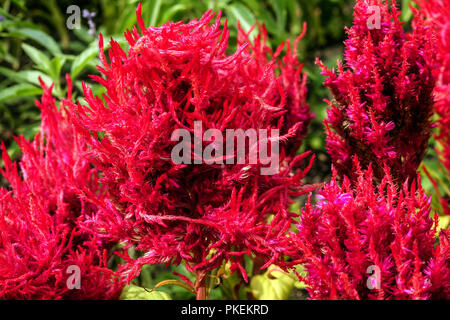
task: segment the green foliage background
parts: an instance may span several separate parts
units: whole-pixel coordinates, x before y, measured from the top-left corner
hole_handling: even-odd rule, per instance
[[[17,159],[21,153],[12,137],[21,134],[31,140],[39,128],[40,116],[34,102],[42,92],[38,79],[39,75],[47,85],[54,83],[54,95],[59,98],[64,97],[66,93],[65,73],[70,73],[75,85],[74,98],[81,97],[81,84],[83,80],[92,87],[95,94],[101,94],[102,88],[88,79],[89,74],[98,73],[95,67],[99,62],[96,38],[88,33],[87,19],[81,18],[81,29],[70,30],[66,27],[67,9],[72,4],[96,13],[95,21],[97,34],[101,32],[106,40],[113,37],[126,47],[123,33],[136,23],[135,12],[138,0],[91,0],[87,1],[59,0],[0,0],[0,140],[4,141],[10,155]],[[223,19],[227,18],[231,36],[232,51],[235,47],[237,30],[236,25],[238,19],[245,31],[258,22],[267,26],[270,44],[274,48],[287,39],[293,40],[301,31],[303,22],[307,22],[308,32],[299,45],[299,58],[305,65],[305,70],[308,74],[308,101],[315,116],[302,150],[312,150],[317,156],[314,168],[308,176],[308,182],[314,183],[329,180],[331,162],[326,152],[322,121],[326,114],[326,105],[322,99],[330,98],[328,90],[322,86],[323,78],[314,63],[315,57],[319,57],[327,66],[335,66],[337,59],[342,59],[343,45],[345,38],[344,26],[351,26],[353,0],[151,0],[142,0],[142,13],[146,26],[157,26],[169,21],[187,21],[199,17],[208,9],[223,11]],[[253,276],[249,284],[243,284],[236,276],[222,277],[222,283],[211,282],[212,299],[231,298],[304,298],[303,284],[294,281],[292,275],[269,272],[252,271],[252,262],[249,258],[249,271]],[[165,285],[158,288],[156,296],[151,290],[156,284],[169,279],[176,279],[172,271],[188,275],[183,267],[146,266],[135,284],[150,290],[132,287],[121,298],[165,299],[171,297],[177,299],[192,299],[194,294],[176,285]],[[439,173],[440,168],[434,148],[436,143],[431,138],[429,152],[424,162],[434,178],[440,181],[441,193],[450,195],[448,178]],[[412,16],[409,6],[411,0],[401,0],[400,4],[403,10],[402,19],[410,23]],[[430,194],[436,193],[429,180],[424,176],[423,185]],[[439,212],[443,211],[437,200],[433,200],[433,207]],[[226,275],[226,265],[221,272]]]

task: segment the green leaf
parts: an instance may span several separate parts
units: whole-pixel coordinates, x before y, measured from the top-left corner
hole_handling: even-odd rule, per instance
[[[95,45],[91,45],[85,50],[80,54],[77,56],[73,62],[71,69],[71,76],[73,80],[86,66],[90,61],[98,55],[98,49]]]
[[[18,84],[7,88],[2,90],[0,93],[0,102],[2,102],[11,99],[37,95],[42,94],[43,90],[34,86],[29,84],[24,83],[22,84]]]
[[[286,273],[272,267],[262,275],[256,275],[251,279],[250,286],[252,293],[256,299],[261,300],[286,300],[289,296],[294,288],[295,280],[290,276]]]
[[[37,49],[36,48],[24,43],[22,47],[25,52],[29,57],[36,65],[36,67],[43,71],[50,74],[51,70],[50,61],[48,57],[41,51]]]
[[[34,84],[40,86],[39,79],[40,76],[46,84],[47,86],[51,85],[52,81],[50,77],[49,77],[45,74],[39,71],[33,70],[24,70],[17,72],[13,71],[10,69],[2,67],[0,67],[0,74],[4,75],[8,79],[20,84],[21,83],[29,83]]]
[[[441,230],[443,230],[447,229],[450,223],[450,216],[448,215],[444,216],[439,216],[438,228],[437,229],[437,234],[439,234]]]
[[[117,20],[118,22],[115,27],[114,30],[115,28],[116,33],[120,33],[124,30],[131,29],[132,26],[137,22],[135,13],[136,7],[135,5],[127,5],[121,13]]]
[[[10,28],[10,31],[15,34],[35,41],[41,45],[49,51],[53,56],[62,54],[60,47],[54,39],[41,30],[28,28]]]
[[[179,4],[181,3],[174,5],[169,8],[163,12],[162,16],[160,20],[161,23],[165,23],[171,21],[171,20],[178,12],[186,10],[187,8],[186,4]]]
[[[39,77],[41,77],[44,82],[49,87],[52,83],[52,79],[48,76],[42,72],[35,70],[25,70],[17,72],[17,75],[24,78],[28,82],[35,85],[40,86]]]
[[[256,22],[256,20],[252,12],[244,5],[240,3],[235,3],[231,5],[230,5],[227,10],[235,19],[239,21],[241,26],[246,33]]]
[[[12,2],[19,6],[20,8],[24,10],[26,9],[25,2],[24,0],[13,0]]]
[[[283,33],[285,29],[287,12],[286,11],[285,4],[283,0],[273,0],[272,3],[276,16],[277,23],[278,27],[278,31],[279,33]]]
[[[50,69],[52,78],[56,80],[57,78],[59,81],[59,78],[62,67],[64,64],[66,60],[67,59],[63,56],[57,56],[52,59],[50,63]]]
[[[413,15],[413,13],[410,8],[410,5],[414,5],[414,3],[410,0],[402,0],[401,3],[401,17],[402,21],[409,21],[412,19]]]
[[[170,296],[167,293],[159,291],[153,291],[134,285],[129,285],[124,288],[121,294],[120,299],[121,300],[171,300]]]
[[[151,16],[149,24],[149,26],[156,26],[157,24],[158,19],[161,6],[162,2],[161,0],[153,0],[152,3],[151,9],[148,11],[151,12]]]

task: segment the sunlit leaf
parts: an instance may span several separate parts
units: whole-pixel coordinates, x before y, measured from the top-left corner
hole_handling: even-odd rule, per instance
[[[147,289],[134,285],[129,285],[124,288],[121,294],[120,299],[121,300],[171,300],[170,296],[166,293],[164,292]]]
[[[252,12],[244,5],[240,3],[235,3],[229,6],[228,6],[227,10],[235,19],[239,21],[241,26],[246,33],[256,22],[256,20]]]
[[[50,61],[49,59],[43,52],[36,48],[24,43],[22,47],[25,52],[29,57],[36,65],[39,69],[45,72],[50,72]]]
[[[7,101],[11,99],[37,95],[41,94],[43,90],[41,88],[37,88],[37,87],[30,84],[22,83],[24,84],[18,84],[7,88],[0,91],[0,102]]]
[[[250,284],[251,291],[255,298],[259,300],[284,300],[288,298],[291,293],[293,289],[295,284],[295,280],[289,275],[281,270],[275,269],[272,267],[262,275],[257,275],[252,277]]]

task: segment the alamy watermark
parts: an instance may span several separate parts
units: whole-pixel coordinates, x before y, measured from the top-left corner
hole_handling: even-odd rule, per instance
[[[71,265],[67,267],[66,272],[66,273],[71,275],[67,278],[66,284],[67,288],[71,290],[76,289],[81,289],[81,271],[79,266],[75,265]]]
[[[367,26],[369,30],[377,29],[381,29],[381,7],[377,5],[371,5],[373,6],[369,6],[368,9],[370,15],[367,21]]]
[[[366,285],[367,283],[367,288],[371,290],[374,289],[380,289],[381,287],[381,271],[379,267],[375,265],[371,265],[366,269],[367,274],[371,274],[370,275],[367,280]]]
[[[268,165],[260,168],[261,175],[273,175],[279,172],[279,129],[270,129],[270,136],[267,129],[248,129],[245,131],[242,129],[225,129],[225,138],[220,130],[216,129],[208,129],[203,134],[202,121],[194,121],[193,151],[192,148],[192,136],[190,131],[186,129],[178,129],[174,131],[171,137],[171,141],[180,141],[172,150],[171,155],[172,163],[179,164],[216,164],[235,164]],[[211,142],[206,146],[203,151],[203,142]],[[270,154],[267,146],[270,145]],[[224,140],[225,142],[225,151],[224,148]]]
[[[87,19],[89,28],[88,33],[94,37],[96,33],[96,26],[93,20],[96,15],[96,12],[91,12],[84,8],[81,13],[81,8],[76,5],[71,5],[66,9],[66,13],[70,15],[68,17],[66,20],[66,26],[69,30],[80,29],[81,27],[81,16],[86,19]]]

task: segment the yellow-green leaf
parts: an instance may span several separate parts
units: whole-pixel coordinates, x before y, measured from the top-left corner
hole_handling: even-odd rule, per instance
[[[250,283],[250,287],[253,295],[256,299],[261,300],[286,300],[289,296],[294,288],[295,280],[290,276],[286,273],[278,269],[271,267],[265,273],[261,275],[257,275],[253,277]]]
[[[439,216],[439,221],[437,230],[438,234],[441,230],[448,228],[448,227],[450,223],[450,215],[445,215],[447,216]]]
[[[171,297],[166,293],[165,292],[148,289],[134,285],[129,285],[124,288],[121,294],[120,299],[121,300],[171,300]]]

